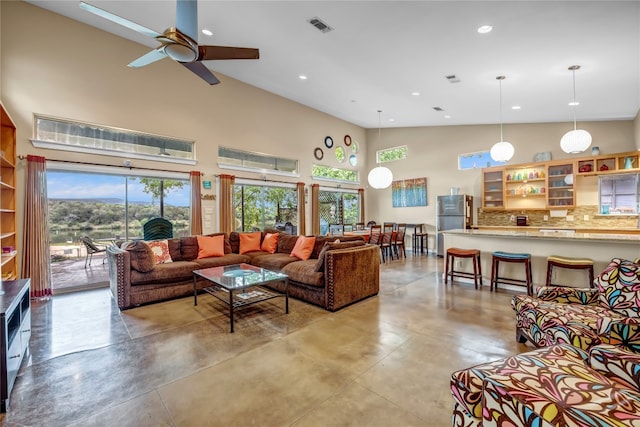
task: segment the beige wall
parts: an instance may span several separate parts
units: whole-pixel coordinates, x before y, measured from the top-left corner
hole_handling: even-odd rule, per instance
[[[122,165],[122,158],[74,153],[34,148],[28,139],[32,136],[32,117],[35,113],[195,140],[198,165],[191,166],[136,160],[132,160],[135,166],[179,171],[200,170],[206,174],[203,179],[212,179],[214,174],[222,173],[216,166],[218,145],[299,159],[301,176],[297,178],[269,177],[276,180],[311,183],[311,166],[315,161],[313,151],[316,146],[323,146],[325,135],[331,135],[338,146],[346,133],[361,144],[360,169],[365,172],[366,136],[362,128],[219,74],[222,84],[209,86],[183,67],[169,60],[164,60],[140,69],[127,68],[126,64],[146,52],[148,48],[23,2],[6,2],[2,1],[2,77],[1,84],[5,105],[17,122],[19,154],[38,154],[54,160],[63,159],[114,165]],[[326,148],[323,165],[340,165]],[[242,172],[237,177],[261,177],[261,175]],[[307,224],[310,223],[310,205],[307,209]],[[22,190],[24,180],[17,183]]]
[[[460,192],[478,196],[478,204],[481,191],[480,169],[458,171],[457,155],[488,150],[499,138],[499,125],[479,125],[473,126],[425,127],[416,128],[382,129],[382,148],[408,144],[409,154],[408,159],[387,163],[396,179],[427,177],[428,195],[428,207],[391,208],[391,188],[370,193],[367,220],[419,223],[435,225],[436,195],[450,194],[450,187],[460,187]],[[560,150],[559,142],[563,134],[572,128],[573,123],[545,123],[541,124],[508,124],[504,126],[504,138],[515,146],[515,154],[509,164],[532,162],[536,152],[551,151],[553,159],[572,158]],[[587,130],[593,135],[593,145],[599,145],[602,154],[635,150],[633,121],[618,121],[579,123],[579,127]],[[377,148],[377,129],[367,131],[373,148]],[[374,163],[374,149],[369,154],[369,163]]]
[[[636,149],[640,150],[640,109],[634,121],[634,129],[635,143]]]

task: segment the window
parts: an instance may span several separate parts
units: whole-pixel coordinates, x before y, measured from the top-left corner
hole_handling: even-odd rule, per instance
[[[330,167],[329,166],[317,165],[313,164],[312,167],[312,175],[313,179],[354,183],[359,183],[358,172],[353,170]]]
[[[125,157],[132,158],[151,159],[159,161],[188,164],[195,164],[194,141],[185,140],[99,125],[35,115],[34,120],[34,138],[31,142],[35,147]]]
[[[330,224],[354,224],[359,222],[359,198],[356,192],[347,191],[325,190],[321,190],[319,194],[320,206],[319,215],[320,213],[320,235],[327,235]]]
[[[265,172],[279,175],[294,176],[299,176],[298,171],[298,160],[283,158],[275,156],[223,147],[218,147],[218,166],[221,168],[241,170],[266,173]]]
[[[507,163],[503,161],[496,161],[491,158],[489,151],[485,151],[481,152],[476,152],[472,153],[462,154],[458,156],[458,170],[465,170],[479,168],[485,168],[503,165]]]
[[[611,175],[599,176],[599,212],[603,214],[638,214],[638,202],[640,190],[639,181],[639,174],[624,174],[622,175]]]
[[[270,229],[277,229],[292,234],[297,234],[297,226],[298,222],[297,211],[298,198],[295,186],[282,186],[260,185],[248,182],[244,183],[236,181],[234,188],[234,211],[236,222],[235,231],[250,231]]]
[[[408,152],[408,148],[405,144],[404,146],[400,146],[386,149],[378,150],[376,153],[376,158],[378,163],[383,163],[391,161],[400,160],[407,158]]]

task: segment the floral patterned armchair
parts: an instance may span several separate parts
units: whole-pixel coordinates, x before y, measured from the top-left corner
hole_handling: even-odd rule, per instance
[[[585,350],[602,343],[617,345],[640,354],[640,259],[633,261],[618,259],[613,259],[607,267],[595,280],[596,289],[587,289],[556,287],[540,287],[535,298],[518,295],[513,297],[512,306],[516,313],[516,337],[521,342],[528,340],[537,347],[543,347],[561,343],[568,343]]]

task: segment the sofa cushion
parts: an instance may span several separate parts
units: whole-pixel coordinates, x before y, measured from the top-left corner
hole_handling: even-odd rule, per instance
[[[133,270],[131,272],[131,285],[142,285],[151,284],[158,285],[158,284],[170,286],[175,282],[189,280],[193,278],[193,271],[199,268],[198,263],[187,261],[177,261],[177,262],[158,264],[149,272],[143,273]]]
[[[343,249],[360,246],[364,246],[365,242],[361,240],[357,241],[342,242],[332,243],[325,243],[319,255],[315,266],[314,271],[319,272],[324,270],[325,259],[325,255],[328,250],[339,249]]]
[[[254,251],[259,251],[262,234],[260,231],[249,233],[239,233],[239,253],[243,254]]]
[[[142,241],[138,240],[139,241],[128,242],[122,246],[123,248],[130,253],[130,264],[132,269],[139,272],[144,273],[151,271],[155,265],[155,257],[150,247]]]
[[[183,259],[181,252],[181,239],[177,238],[173,239],[169,239],[167,240],[172,261],[182,261]]]
[[[278,240],[278,246],[277,253],[290,254],[297,241],[298,235],[292,235],[284,233],[280,233],[280,236]]]
[[[261,245],[261,250],[272,254],[277,251],[279,235],[278,233],[265,233],[265,235]]]
[[[640,317],[640,265],[632,261],[619,259],[613,259],[607,267],[595,280],[597,286],[600,293],[600,304],[624,316],[638,318]]]
[[[199,250],[197,259],[212,257],[220,257],[224,256],[224,235],[218,235],[216,236],[196,236]]]
[[[288,254],[284,254],[280,253],[270,254],[262,252],[261,254],[257,255],[251,257],[251,264],[255,266],[265,268],[269,270],[277,271],[281,271],[283,267],[298,260],[294,257],[293,257]],[[251,256],[253,254],[247,254]]]
[[[290,256],[298,258],[302,260],[308,260],[312,253],[316,239],[315,236],[299,236],[294,247],[291,252]]]
[[[197,259],[199,250],[197,239],[197,236],[189,236],[181,238],[181,247],[180,249],[183,261],[189,261]],[[228,238],[225,233],[213,233],[206,236],[211,237],[221,235],[225,236],[224,245],[224,253],[227,254],[233,252]]]
[[[290,280],[317,287],[325,287],[324,277],[324,273],[315,271],[316,260],[311,259],[309,260],[305,260],[297,261],[287,264],[281,271],[288,276]]]
[[[199,264],[198,265],[197,269],[201,269],[235,264],[246,263],[250,263],[250,258],[246,255],[235,254],[231,253],[220,257],[213,257],[197,259],[192,262]]]
[[[169,251],[168,242],[165,238],[164,240],[160,240],[146,241],[145,242],[152,250],[154,254],[156,264],[160,264],[169,263],[173,262]]]

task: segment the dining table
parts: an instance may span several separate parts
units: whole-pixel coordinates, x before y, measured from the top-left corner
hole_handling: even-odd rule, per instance
[[[369,242],[370,236],[370,230],[366,229],[364,230],[356,230],[347,232],[343,232],[344,236],[361,236],[367,244]]]

